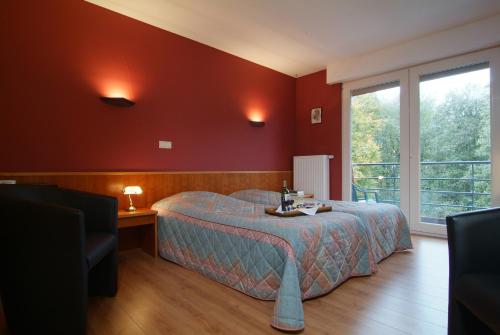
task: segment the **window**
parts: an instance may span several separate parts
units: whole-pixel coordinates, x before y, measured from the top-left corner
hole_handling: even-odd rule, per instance
[[[410,225],[413,231],[445,236],[445,217],[454,213],[486,208],[500,204],[500,175],[496,176],[500,170],[500,135],[490,129],[500,129],[500,84],[490,81],[490,77],[500,77],[500,48],[475,53],[414,67],[404,70],[347,83],[343,86],[343,196],[346,200],[388,203],[400,206],[410,220]]]

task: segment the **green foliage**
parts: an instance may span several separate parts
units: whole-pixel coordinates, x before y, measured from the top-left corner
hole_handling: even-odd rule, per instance
[[[384,123],[380,117],[381,105],[379,100],[373,95],[369,94],[353,98],[352,107],[352,118],[357,121],[352,123],[352,141],[354,150],[352,152],[352,158],[353,162],[380,162],[382,149],[376,141],[376,137]]]
[[[490,119],[489,86],[469,85],[462,89],[450,92],[440,101],[435,101],[433,92],[421,91],[420,116],[420,162],[479,161],[490,161]],[[491,168],[489,164],[432,164],[428,163],[421,166],[421,214],[425,217],[442,218],[451,213],[470,210],[470,206],[479,207],[490,207],[491,196],[479,193],[490,193]],[[399,101],[399,94],[387,94],[381,91],[352,97],[352,163],[399,163],[400,150]],[[354,182],[363,188],[370,189],[379,189],[379,194],[383,202],[399,203],[399,164],[385,165],[354,166],[353,171]]]
[[[452,92],[447,95],[442,103],[438,104],[429,97],[423,96],[421,111],[421,161],[466,161],[489,160],[490,154],[490,132],[489,127],[490,121],[489,98],[488,89],[467,85],[463,90]]]

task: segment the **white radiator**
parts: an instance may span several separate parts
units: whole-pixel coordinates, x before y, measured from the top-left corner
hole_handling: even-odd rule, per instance
[[[315,199],[326,200],[330,199],[329,165],[329,159],[333,156],[325,155],[313,155],[311,156],[294,156],[293,169],[293,188],[296,190],[302,190],[306,193],[313,194]]]

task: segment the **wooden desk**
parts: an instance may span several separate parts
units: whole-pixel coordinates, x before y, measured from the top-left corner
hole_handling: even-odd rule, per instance
[[[120,251],[129,249],[140,248],[145,252],[154,257],[157,257],[157,211],[146,209],[138,209],[134,212],[124,211],[118,211],[118,243]]]

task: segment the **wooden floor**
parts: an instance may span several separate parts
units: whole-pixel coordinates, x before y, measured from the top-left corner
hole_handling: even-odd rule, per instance
[[[138,250],[120,254],[120,265],[119,294],[114,298],[92,298],[89,307],[89,335],[163,334],[282,334],[268,325],[272,314],[274,302],[259,301],[160,258],[155,259]],[[447,245],[445,240],[425,237],[413,236],[414,250],[393,255],[379,264],[379,272],[373,276],[351,279],[326,296],[304,302],[305,321],[306,327],[302,334],[446,334],[447,320],[447,294],[448,266]]]

